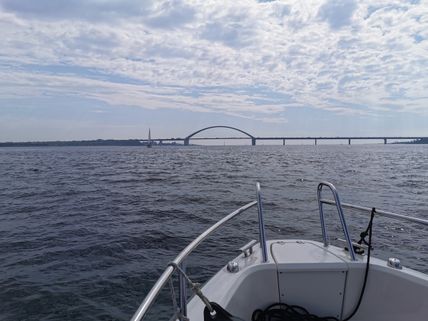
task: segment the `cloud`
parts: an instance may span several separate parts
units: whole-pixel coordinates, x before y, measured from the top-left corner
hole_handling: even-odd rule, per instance
[[[64,19],[72,19],[87,20],[93,22],[98,20],[121,19],[134,16],[138,16],[145,12],[150,5],[150,1],[126,0],[112,0],[108,1],[90,0],[58,0],[54,1],[48,0],[39,0],[35,1],[29,0],[1,0],[0,5],[5,11],[14,13],[20,16],[37,19],[49,19],[53,20]]]
[[[191,6],[187,4],[180,0],[169,0],[171,1],[158,2],[154,7],[150,15],[147,19],[143,20],[146,24],[153,27],[162,28],[175,28],[186,24],[193,21],[196,10]]]
[[[198,1],[98,1],[92,0],[46,1],[0,0],[0,36],[2,43],[0,50],[0,110],[6,99],[40,98],[63,99],[74,97],[107,103],[113,106],[135,106],[148,109],[172,109],[211,112],[270,122],[286,122],[288,110],[301,108],[326,112],[337,115],[354,115],[365,117],[405,111],[427,115],[428,99],[425,94],[428,89],[427,66],[428,11],[423,4],[397,1],[380,1],[374,8],[370,1],[328,1],[320,5],[317,1],[284,1],[261,2],[246,0],[222,2]]]
[[[38,19],[61,20],[82,20],[94,23],[100,22],[107,23],[115,23],[125,21],[131,19],[139,20],[149,26],[159,28],[175,28],[192,21],[195,11],[193,7],[180,0],[157,1],[147,0],[142,1],[136,0],[58,0],[54,1],[48,0],[0,0],[0,5],[5,11],[14,13],[19,16],[26,18]]]
[[[214,22],[212,23],[206,24],[201,34],[201,37],[206,40],[216,42],[220,42],[227,46],[232,47],[244,47],[252,44],[255,35],[252,29],[239,23],[229,23],[225,24],[222,22]]]
[[[320,8],[318,14],[319,17],[324,20],[327,21],[332,29],[338,29],[351,23],[351,19],[354,12],[357,7],[357,4],[355,0],[329,0],[323,4]]]

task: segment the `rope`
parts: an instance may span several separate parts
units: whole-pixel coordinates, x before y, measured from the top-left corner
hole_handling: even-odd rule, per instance
[[[290,305],[283,303],[276,303],[271,305],[264,310],[259,309],[254,311],[252,317],[251,321],[340,321],[334,317],[319,317],[310,313],[302,307],[294,305]]]
[[[211,305],[209,300],[204,296],[201,290],[201,284],[192,282],[191,280],[183,270],[176,263],[172,262],[171,262],[167,264],[169,265],[167,266],[171,266],[175,269],[179,271],[179,273],[183,275],[190,285],[192,290],[202,301],[211,313],[214,315],[215,311]]]
[[[169,283],[171,296],[172,298],[173,308],[175,312],[172,317],[171,320],[177,320],[177,319],[181,321],[189,321],[189,319],[184,315],[183,314],[181,310],[178,306],[173,283],[172,278],[169,278]]]
[[[173,306],[174,311],[177,313],[179,310],[176,298],[173,282],[171,277],[170,276],[169,281],[170,290]]]
[[[371,212],[371,216],[367,227],[365,231],[360,234],[361,238],[358,242],[360,245],[363,241],[368,247],[367,258],[364,280],[360,295],[358,302],[355,308],[351,314],[345,319],[343,319],[343,321],[347,321],[349,320],[355,315],[359,308],[363,298],[366,286],[369,269],[370,260],[372,245],[371,247],[372,241],[372,229],[373,221],[376,211],[377,210],[373,207]],[[369,239],[367,243],[365,240],[365,237],[368,235]]]

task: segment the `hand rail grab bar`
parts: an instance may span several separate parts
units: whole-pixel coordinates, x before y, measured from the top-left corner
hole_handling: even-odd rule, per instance
[[[180,313],[181,315],[179,319],[179,321],[186,321],[181,316],[186,316],[187,316],[187,283],[183,274],[179,272],[179,305]],[[180,265],[180,268],[184,271],[182,272],[186,273],[186,263],[183,259],[183,261]]]
[[[323,208],[323,202],[321,202],[321,193],[324,185],[329,188],[333,195],[340,220],[345,238],[347,242],[350,255],[352,261],[356,261],[355,253],[350,236],[348,231],[347,226],[343,212],[338,193],[334,185],[328,182],[320,182],[317,188],[317,198],[319,206],[320,219],[322,231],[324,246],[328,246],[329,244],[328,238],[327,231],[325,224]]]
[[[249,209],[257,204],[257,201],[252,201],[231,213],[226,216],[210,227],[202,233],[195,239],[184,249],[178,255],[172,262],[178,265],[182,263],[185,258],[204,240],[215,231],[220,227],[233,218]],[[140,321],[144,316],[158,295],[160,291],[164,286],[175,270],[172,266],[168,266],[159,278],[155,284],[149,292],[131,319],[131,321]]]
[[[424,225],[428,225],[428,220],[420,218],[398,214],[391,212],[380,210],[376,208],[376,215],[387,217],[398,220],[407,221]],[[348,203],[341,203],[342,208],[346,208],[358,210],[362,212],[371,212],[372,208],[365,207]],[[335,201],[326,199],[320,199],[320,202],[325,204],[332,205],[336,205]]]
[[[260,184],[258,181],[256,184],[256,191],[258,212],[259,234],[259,243],[261,248],[262,254],[262,261],[263,263],[267,262],[267,253],[266,238],[264,222],[262,203],[261,196],[261,189]]]

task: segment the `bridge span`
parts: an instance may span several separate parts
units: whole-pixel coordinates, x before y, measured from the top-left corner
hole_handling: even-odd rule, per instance
[[[185,138],[184,139],[184,145],[189,145],[189,142],[192,137],[197,134],[203,131],[216,128],[222,128],[231,129],[242,133],[249,137],[252,141],[252,145],[255,145],[256,143],[255,137],[248,133],[240,129],[234,127],[228,126],[219,125],[217,126],[210,126],[199,130],[192,133]]]
[[[150,142],[171,142],[182,141],[185,146],[190,145],[190,139],[195,140],[235,140],[250,139],[253,146],[256,145],[256,141],[274,141],[278,140],[282,142],[284,146],[287,140],[293,141],[300,140],[312,140],[316,146],[320,140],[342,140],[347,141],[350,146],[352,140],[379,140],[387,144],[388,140],[407,140],[428,139],[428,136],[268,136],[264,137],[262,136],[256,137],[243,130],[229,126],[217,125],[219,126],[211,126],[198,130],[183,138],[152,138]],[[204,131],[215,128],[221,128],[230,129],[244,134],[247,137],[192,137]],[[142,142],[148,142],[149,140],[144,140],[143,138]]]

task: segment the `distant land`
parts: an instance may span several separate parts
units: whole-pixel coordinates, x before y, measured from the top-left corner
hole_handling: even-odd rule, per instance
[[[0,147],[50,147],[73,146],[146,146],[148,145],[147,141],[143,141],[136,139],[121,140],[113,139],[109,139],[105,140],[101,139],[95,140],[84,140],[62,141],[47,141],[25,142],[8,142],[0,143]],[[151,145],[154,146],[184,146],[181,144],[177,144],[176,142],[168,143],[158,143],[152,140]]]
[[[414,140],[407,142],[396,142],[393,144],[428,144],[428,138],[421,138],[419,139]]]

